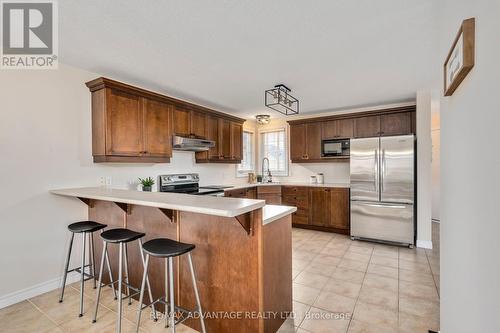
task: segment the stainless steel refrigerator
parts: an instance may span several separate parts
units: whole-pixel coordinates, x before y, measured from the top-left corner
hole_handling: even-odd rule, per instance
[[[351,238],[356,239],[367,239],[390,242],[413,246],[415,229],[414,214],[414,199],[415,195],[414,176],[414,146],[415,140],[413,135],[387,137],[354,139],[350,142],[351,228]]]

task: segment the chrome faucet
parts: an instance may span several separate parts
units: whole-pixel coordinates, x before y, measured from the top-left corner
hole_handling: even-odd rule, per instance
[[[272,175],[269,166],[269,159],[266,157],[264,157],[262,161],[262,183],[268,183],[272,182]],[[267,172],[265,172],[265,167],[264,167],[266,160],[267,162]]]

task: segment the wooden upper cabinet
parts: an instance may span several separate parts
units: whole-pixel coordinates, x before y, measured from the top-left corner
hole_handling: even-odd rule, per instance
[[[207,116],[204,112],[192,110],[190,114],[191,121],[190,122],[190,128],[191,126],[190,134],[195,137],[205,139],[206,137],[206,120]]]
[[[412,132],[412,127],[411,114],[408,112],[403,112],[401,113],[394,113],[380,116],[380,135],[384,136],[401,135],[408,134]]]
[[[232,121],[230,125],[231,137],[231,159],[237,161],[241,161],[243,156],[243,148],[242,144],[243,130],[243,125]]]
[[[231,121],[226,119],[220,119],[219,122],[220,131],[219,129],[220,154],[220,157],[224,159],[231,159],[231,147]]]
[[[173,106],[159,101],[147,99],[143,99],[144,148],[144,154],[150,156],[165,156],[170,157],[172,153],[172,141],[171,137],[172,129],[172,112]]]
[[[206,154],[208,155],[203,157],[209,160],[220,159],[219,130],[219,118],[214,116],[208,115],[206,121],[206,127],[207,139],[215,141],[215,147],[209,149],[209,150]]]
[[[175,106],[174,111],[174,119],[173,134],[180,136],[190,136],[191,132],[191,110],[180,106]]]
[[[125,156],[140,156],[144,150],[142,114],[142,101],[140,97],[128,93],[113,89],[106,89],[106,155]]]
[[[306,159],[317,160],[321,159],[321,138],[322,140],[321,134],[322,132],[321,127],[322,125],[319,121],[314,123],[306,123]]]
[[[328,139],[345,138],[345,139],[354,137],[354,119],[340,119],[338,120],[334,120],[322,122],[322,139]]]
[[[293,161],[297,161],[301,160],[306,159],[306,124],[290,124],[290,159]]]
[[[359,117],[354,119],[354,137],[358,138],[371,137],[375,137],[380,135],[380,116],[373,116]]]

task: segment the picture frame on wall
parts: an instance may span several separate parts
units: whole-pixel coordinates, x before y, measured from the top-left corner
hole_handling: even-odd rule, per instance
[[[470,18],[463,21],[446,59],[444,65],[444,96],[451,96],[474,66],[475,60],[475,18]]]

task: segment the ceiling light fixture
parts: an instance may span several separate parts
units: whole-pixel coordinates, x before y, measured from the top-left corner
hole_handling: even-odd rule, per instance
[[[266,125],[270,123],[270,115],[266,115],[262,114],[256,116],[256,120],[259,125]]]
[[[299,113],[299,100],[288,93],[292,92],[288,87],[283,84],[275,85],[274,89],[270,89],[265,91],[265,105],[270,108],[285,115],[293,115]]]

